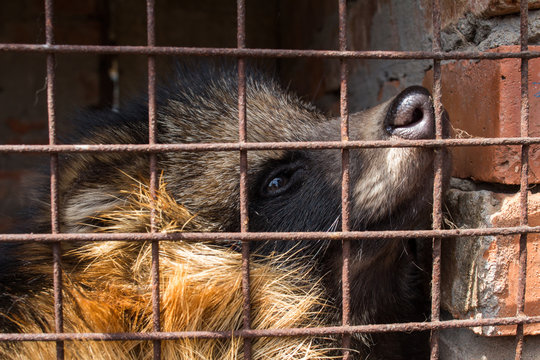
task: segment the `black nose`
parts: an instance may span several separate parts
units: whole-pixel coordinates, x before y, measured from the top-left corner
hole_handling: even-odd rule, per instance
[[[406,89],[397,96],[392,103],[386,117],[385,121],[386,129],[391,134],[406,139],[428,139],[434,137],[434,113],[432,101],[430,94],[425,88],[418,86],[414,86]]]

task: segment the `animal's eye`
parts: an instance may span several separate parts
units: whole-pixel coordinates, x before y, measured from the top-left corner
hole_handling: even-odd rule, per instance
[[[271,181],[267,184],[267,188],[266,191],[270,193],[278,191],[284,187],[288,184],[289,180],[288,176],[286,174],[282,174],[277,176],[270,180]]]
[[[280,195],[286,192],[299,183],[301,176],[302,168],[297,162],[296,163],[283,165],[273,170],[266,178],[261,187],[261,194],[266,197],[272,197]]]

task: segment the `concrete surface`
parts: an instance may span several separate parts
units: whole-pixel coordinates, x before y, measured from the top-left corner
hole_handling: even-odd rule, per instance
[[[442,278],[442,307],[458,319],[508,317],[516,315],[516,300],[518,284],[519,262],[519,235],[512,236],[488,236],[451,238],[443,241]],[[482,190],[472,182],[453,178],[446,199],[446,205],[449,213],[447,222],[451,227],[462,228],[489,228],[518,226],[520,217],[519,194]],[[540,316],[540,237],[536,234],[529,234],[527,240],[527,265],[525,314],[529,316]],[[528,219],[530,226],[540,225],[540,193],[529,195]],[[486,326],[472,329],[475,333],[490,336],[515,335],[515,326]],[[540,324],[529,324],[524,326],[525,334],[540,334]]]
[[[441,331],[440,344],[440,360],[511,360],[515,359],[515,350],[516,342],[514,337],[503,337],[493,338],[476,335],[470,329],[446,329]],[[540,352],[540,336],[529,336],[525,338],[522,356],[522,360],[538,360]]]

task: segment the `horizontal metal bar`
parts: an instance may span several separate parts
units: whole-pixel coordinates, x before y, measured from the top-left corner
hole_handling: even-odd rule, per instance
[[[298,150],[305,149],[309,150],[332,149],[384,148],[397,147],[423,147],[434,148],[445,147],[478,146],[525,145],[540,145],[540,137],[511,137],[509,138],[483,138],[451,139],[401,140],[346,141],[283,142],[217,143],[162,144],[109,144],[91,145],[81,144],[59,145],[32,145],[28,144],[0,145],[0,153],[84,153],[117,152],[154,153],[163,152],[196,151],[198,152],[207,151],[270,150]]]
[[[112,54],[166,55],[203,56],[255,57],[292,58],[304,57],[366,59],[437,59],[441,60],[462,59],[480,59],[493,60],[507,58],[533,58],[540,57],[540,51],[503,52],[499,53],[489,52],[442,52],[420,51],[353,51],[319,50],[279,49],[251,48],[253,49],[228,48],[182,47],[163,47],[129,46],[81,45],[58,45],[1,43],[0,51],[7,52],[63,53]]]
[[[540,323],[540,316],[521,316],[519,317],[511,317],[487,319],[475,319],[403,323],[345,326],[317,327],[277,329],[257,329],[226,331],[192,331],[170,332],[125,333],[12,333],[0,334],[0,341],[54,341],[63,340],[123,341],[132,340],[136,341],[169,340],[189,338],[219,339],[245,337],[249,338],[262,337],[313,336],[338,335],[360,333],[376,333],[423,331],[437,329],[462,328],[482,326],[492,326],[526,324]]]
[[[540,226],[517,226],[512,227],[465,229],[431,230],[409,230],[375,231],[327,232],[248,232],[244,233],[228,232],[204,232],[198,233],[194,232],[174,233],[71,233],[49,234],[0,234],[0,242],[43,242],[66,241],[149,241],[153,240],[170,241],[266,241],[324,240],[390,239],[409,238],[441,238],[483,236],[502,235],[511,235],[529,233],[540,233]]]

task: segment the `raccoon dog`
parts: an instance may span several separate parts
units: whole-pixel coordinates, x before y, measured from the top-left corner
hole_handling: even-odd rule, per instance
[[[115,242],[62,243],[65,332],[151,332],[150,244],[119,241]],[[340,321],[341,245],[330,241],[279,241],[254,244],[251,266],[253,329],[338,325]],[[248,152],[249,231],[339,231],[341,224],[341,150],[320,150],[269,150]],[[162,331],[207,330],[229,331],[242,328],[241,259],[237,245],[166,241],[160,243],[161,319]],[[62,155],[59,162],[60,229],[62,233],[102,232],[149,232],[148,155],[118,152]],[[432,198],[433,150],[424,148],[351,149],[351,230],[418,229],[429,227]],[[235,151],[168,152],[157,155],[160,178],[156,201],[157,231],[239,231],[239,155]],[[212,66],[180,69],[171,84],[157,91],[158,143],[198,143],[237,142],[238,136],[237,73],[235,67]],[[353,240],[350,272],[352,324],[422,321],[424,300],[413,244],[403,240]],[[45,243],[1,244],[0,267],[0,322],[3,332],[54,332],[51,250]],[[311,105],[282,90],[274,81],[249,69],[247,79],[248,142],[340,140],[339,119],[325,117]],[[426,139],[434,137],[434,116],[430,94],[422,87],[411,87],[379,106],[350,115],[350,140]],[[141,98],[120,111],[85,112],[78,120],[82,130],[72,142],[86,144],[148,143],[147,102]],[[340,340],[331,338],[254,338],[253,342],[254,359],[324,359],[340,355]],[[426,334],[353,335],[352,347],[353,357],[375,359],[424,359]],[[162,341],[163,359],[236,359],[242,355],[242,339],[186,339]],[[143,341],[92,342],[74,341],[65,343],[67,359],[151,359],[151,344]],[[54,342],[1,343],[0,352],[3,359],[47,359],[54,355]],[[24,232],[50,232],[49,215],[44,204],[24,226]]]

